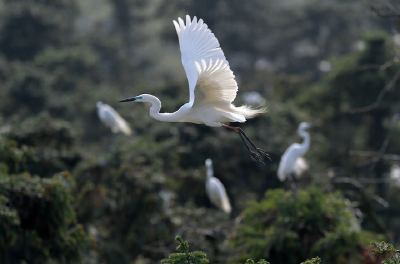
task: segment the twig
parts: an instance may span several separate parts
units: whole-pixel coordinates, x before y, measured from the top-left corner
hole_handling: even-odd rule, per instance
[[[373,197],[372,198],[384,207],[387,208],[389,207],[389,203],[381,197],[375,194],[371,196]]]
[[[386,3],[383,5],[377,5],[379,4],[371,5],[370,7],[372,11],[376,13],[379,17],[385,18],[396,17],[400,16],[400,12],[392,5],[390,3]],[[389,9],[390,11],[389,13],[385,13],[380,10],[381,7],[385,7]]]
[[[376,162],[377,160],[376,156],[380,153],[379,152],[369,151],[350,150],[349,155],[352,156],[367,157],[371,157],[372,155],[373,159],[372,160]],[[400,161],[400,155],[392,154],[381,154],[381,156],[380,158],[384,160],[395,161]]]
[[[384,96],[386,92],[390,91],[396,83],[400,77],[400,70],[399,70],[390,81],[380,92],[375,102],[367,106],[363,107],[353,108],[353,109],[349,111],[354,114],[355,113],[365,112],[369,111],[378,107]]]
[[[379,184],[380,183],[384,184],[387,183],[395,183],[396,181],[397,180],[389,179],[384,179],[368,178],[364,177],[358,178],[358,177],[356,178],[358,182],[363,183]],[[345,179],[349,179],[350,178],[341,177],[339,178],[335,178],[335,182],[342,183],[352,183],[349,181]]]
[[[390,125],[389,130],[381,147],[376,158],[377,158],[377,161],[379,161],[386,150],[388,145],[391,133],[394,127],[395,122],[396,122],[399,117],[399,113],[397,113],[392,116]],[[369,173],[371,174],[374,170],[376,166],[377,162],[374,162],[369,169]]]
[[[353,178],[347,178],[343,177],[345,178],[334,178],[333,181],[339,183],[347,183],[352,185],[357,189],[360,199],[360,204],[359,208],[361,207],[363,208],[366,215],[370,217],[370,218],[374,223],[378,231],[382,232],[383,233],[388,237],[389,237],[386,229],[384,224],[380,218],[378,216],[373,209],[371,205],[371,200],[370,195],[369,195],[364,191],[365,189],[363,184],[359,181]],[[383,200],[379,200],[381,201],[385,201],[387,203],[384,199],[378,196],[376,196]]]

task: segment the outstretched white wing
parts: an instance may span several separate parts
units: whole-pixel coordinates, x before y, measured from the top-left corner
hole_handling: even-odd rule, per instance
[[[217,60],[213,61],[210,59],[208,66],[204,60],[201,60],[201,65],[196,61],[195,63],[198,75],[199,76],[194,91],[195,99],[193,107],[200,104],[208,102],[224,102],[229,104],[235,99],[238,88],[236,81],[235,81],[233,73],[230,69],[229,65],[225,64],[224,65],[224,61]]]
[[[202,20],[197,21],[196,15],[191,22],[190,15],[186,15],[186,26],[183,20],[179,17],[178,22],[173,21],[178,35],[182,58],[182,63],[186,73],[189,82],[190,98],[190,103],[193,104],[195,96],[194,92],[197,80],[198,80],[198,74],[196,69],[195,62],[199,62],[203,60],[207,61],[211,60],[214,62],[218,59],[224,65],[228,65],[223,52],[216,37]]]

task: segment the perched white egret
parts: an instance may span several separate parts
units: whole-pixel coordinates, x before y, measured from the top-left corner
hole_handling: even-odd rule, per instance
[[[293,174],[298,178],[308,167],[305,161],[302,157],[308,150],[310,146],[310,137],[309,133],[304,130],[309,128],[309,124],[305,122],[301,122],[299,126],[297,131],[298,135],[304,139],[301,144],[295,143],[290,146],[285,152],[282,156],[279,166],[278,171],[278,178],[282,181],[289,177]]]
[[[263,150],[255,146],[246,135],[241,128],[228,126],[221,122],[245,122],[247,118],[251,118],[258,114],[265,112],[265,109],[255,109],[245,105],[238,107],[234,106],[231,102],[235,99],[238,88],[236,81],[217,39],[201,18],[199,21],[195,16],[191,22],[190,16],[186,15],[186,26],[183,20],[179,17],[178,22],[173,21],[178,35],[182,58],[182,63],[188,79],[190,100],[174,113],[160,113],[161,105],[161,101],[153,95],[145,94],[118,101],[123,102],[135,101],[138,102],[147,102],[151,104],[150,112],[150,116],[159,121],[172,122],[187,122],[199,124],[204,124],[211,127],[219,127],[224,126],[234,130],[238,133],[253,157],[258,161],[263,163],[263,157],[269,158],[268,154]],[[247,139],[255,151],[252,151],[246,142]]]
[[[131,130],[129,126],[125,120],[110,106],[101,102],[97,102],[96,107],[97,105],[97,112],[99,117],[101,121],[105,126],[110,127],[113,133],[116,133],[121,132],[127,135],[131,135]]]
[[[206,188],[206,192],[211,202],[226,213],[230,213],[231,211],[231,207],[229,199],[226,193],[226,191],[221,181],[213,176],[213,170],[212,163],[211,159],[207,159],[205,163],[206,164],[207,172]]]

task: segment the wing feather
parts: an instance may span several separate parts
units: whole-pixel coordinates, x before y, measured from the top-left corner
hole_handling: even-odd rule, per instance
[[[193,17],[191,22],[190,16],[186,15],[186,23],[180,18],[178,18],[178,22],[173,21],[178,36],[182,58],[181,58],[189,83],[190,103],[194,104],[195,96],[194,91],[198,77],[198,73],[196,67],[195,62],[201,62],[201,60],[209,61],[210,60],[215,61],[217,60],[222,61],[222,64],[227,65],[229,64],[225,57],[217,39],[202,19],[197,20],[197,17]]]
[[[194,107],[205,102],[225,102],[230,104],[235,98],[238,88],[236,81],[235,81],[233,72],[230,70],[229,65],[223,63],[225,62],[217,59],[214,63],[210,58],[209,65],[206,64],[205,60],[201,60],[201,65],[197,62],[195,62],[196,67],[198,75],[199,76],[196,84],[194,92],[195,96]]]

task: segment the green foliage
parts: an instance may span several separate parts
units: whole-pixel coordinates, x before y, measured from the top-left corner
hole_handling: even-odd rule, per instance
[[[209,263],[209,261],[206,257],[206,253],[199,251],[189,252],[189,246],[188,242],[183,240],[180,236],[177,236],[176,239],[180,244],[177,248],[177,252],[178,251],[182,253],[175,253],[170,255],[168,259],[164,259],[160,262],[162,263],[179,264],[198,264]]]
[[[392,245],[383,241],[379,243],[377,242],[371,242],[371,243],[375,248],[368,251],[373,253],[377,256],[383,258],[382,264],[399,264],[400,262],[400,250],[396,250]]]
[[[75,135],[69,123],[62,120],[53,119],[46,112],[34,117],[27,118],[21,122],[11,127],[7,137],[0,141],[0,148],[1,150],[0,157],[7,166],[9,173],[19,173],[27,171],[33,175],[37,174],[43,177],[50,177],[61,171],[72,170],[82,158],[80,153],[76,151],[73,147],[75,139]]]
[[[359,247],[366,244],[371,235],[360,231],[354,215],[350,211],[340,192],[329,193],[325,194],[317,188],[310,188],[306,190],[300,190],[297,198],[293,197],[292,192],[279,189],[267,191],[264,198],[259,202],[250,202],[244,212],[245,216],[238,228],[238,231],[232,242],[234,249],[246,245],[240,256],[241,261],[250,257],[267,258],[272,262],[297,263],[311,255],[320,255],[329,263],[346,263],[350,259],[356,263],[361,257],[358,251]]]
[[[48,179],[41,179],[38,177],[32,177],[28,174],[14,175],[9,175],[1,174],[0,178],[1,220],[2,230],[0,247],[9,248],[17,248],[21,245],[15,241],[24,241],[30,250],[37,254],[31,261],[43,261],[48,258],[57,259],[63,259],[68,263],[78,263],[81,259],[80,250],[87,249],[94,243],[87,235],[83,229],[82,225],[76,223],[75,212],[73,208],[73,198],[70,191],[73,181],[68,173],[60,173]],[[31,259],[27,256],[19,256],[24,258]]]
[[[248,259],[246,262],[246,264],[271,264],[263,259],[259,261],[256,263],[251,259]]]
[[[301,263],[302,264],[319,264],[321,263],[321,259],[319,257],[315,257],[317,258],[314,258],[307,260],[306,261]]]
[[[71,191],[75,183],[70,173],[66,171],[54,174],[54,171],[60,171],[62,167],[67,168],[74,168],[73,163],[68,162],[69,152],[73,139],[71,132],[64,122],[53,120],[46,115],[26,120],[21,124],[22,129],[11,129],[6,137],[3,133],[0,138],[0,166],[0,251],[7,253],[0,258],[2,262],[10,261],[17,262],[24,260],[31,262],[43,262],[49,259],[62,260],[66,263],[78,263],[82,261],[81,252],[88,249],[94,245],[93,238],[87,235],[82,225],[77,223],[74,205],[75,199]],[[46,178],[34,176],[30,173],[40,172],[45,174]],[[21,252],[16,254],[12,252]]]
[[[14,244],[16,239],[17,239],[18,233],[18,228],[20,224],[20,221],[18,216],[18,212],[15,210],[10,209],[7,205],[8,201],[7,197],[3,195],[0,195],[0,245],[5,245]],[[2,180],[4,180],[2,176]]]
[[[63,41],[65,37],[68,37],[72,27],[71,23],[65,23],[66,20],[73,18],[76,11],[74,1],[70,1],[58,0],[49,2],[32,0],[30,1],[13,1],[5,0],[2,4],[0,27],[0,52],[6,57],[11,60],[30,60],[38,53],[47,47],[52,45],[59,46]]]
[[[189,252],[189,246],[188,242],[183,240],[180,236],[177,236],[176,239],[180,244],[177,248],[177,252],[178,251],[182,253],[175,253],[170,255],[169,258],[161,260],[161,263],[182,264],[194,264],[209,263],[205,253],[200,251]],[[304,261],[300,264],[320,264],[322,260],[318,257]],[[246,264],[271,264],[269,262],[263,259],[260,260],[256,263],[251,259],[247,259]]]
[[[320,125],[320,132],[328,143],[316,150],[315,157],[322,162],[327,162],[327,166],[341,166],[350,170],[354,170],[354,159],[349,159],[347,154],[351,149],[378,150],[385,138],[387,127],[387,122],[391,117],[400,97],[398,93],[392,91],[400,87],[399,82],[393,83],[394,87],[383,96],[381,102],[375,105],[376,100],[383,89],[389,83],[399,69],[397,64],[387,67],[379,68],[392,59],[396,51],[386,34],[379,31],[372,32],[365,37],[366,49],[343,57],[335,57],[331,59],[332,69],[323,79],[310,88],[303,91],[295,100],[299,106],[313,115],[314,120]],[[357,111],[367,106],[371,106],[370,110]],[[339,132],[336,127],[343,127]],[[336,141],[328,140],[336,137]],[[370,133],[363,132],[370,131]]]
[[[144,252],[147,246],[154,244],[158,241],[170,240],[171,232],[174,228],[169,218],[163,210],[163,202],[159,195],[162,185],[166,184],[167,173],[162,170],[162,166],[173,166],[173,155],[171,155],[171,162],[167,165],[158,155],[160,150],[169,146],[169,142],[160,143],[157,148],[152,140],[146,141],[136,141],[128,144],[124,143],[124,147],[117,147],[99,154],[97,157],[90,157],[81,162],[75,173],[77,182],[75,192],[78,198],[76,206],[79,218],[84,220],[103,242],[98,253],[99,259],[111,262],[115,261],[123,263],[130,259],[134,259]],[[151,161],[154,166],[147,166]],[[102,216],[98,216],[100,211]]]

